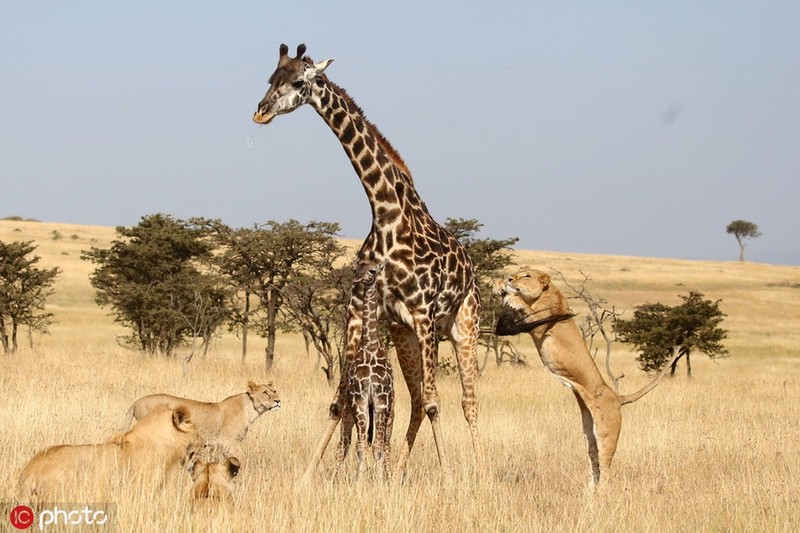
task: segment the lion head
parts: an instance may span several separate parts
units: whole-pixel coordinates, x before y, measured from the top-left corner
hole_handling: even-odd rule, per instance
[[[499,280],[494,283],[494,293],[503,296],[503,311],[498,320],[495,332],[499,335],[513,335],[524,332],[529,332],[536,327],[543,324],[552,322],[554,317],[560,319],[571,316],[567,305],[559,291],[551,289],[551,276],[545,272],[524,267],[511,277],[504,281]]]
[[[261,413],[274,410],[280,410],[281,405],[281,401],[276,390],[273,386],[272,382],[265,384],[259,384],[249,381],[247,393],[252,402],[254,407],[257,412]]]
[[[194,499],[210,499],[231,501],[235,486],[236,479],[240,472],[241,464],[238,458],[234,454],[237,447],[223,442],[209,442],[203,448],[193,455],[186,466],[191,475],[193,483],[192,495]]]

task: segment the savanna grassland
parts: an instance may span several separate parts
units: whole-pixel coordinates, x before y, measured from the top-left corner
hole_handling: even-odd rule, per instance
[[[712,300],[721,299],[730,357],[714,361],[695,353],[691,380],[681,362],[677,375],[638,402],[623,408],[623,427],[610,483],[599,494],[586,494],[588,468],[577,406],[571,393],[545,372],[531,343],[523,338],[513,340],[530,364],[526,366],[498,366],[490,359],[479,382],[480,424],[487,460],[485,475],[476,475],[467,426],[460,410],[460,383],[455,375],[439,375],[443,431],[453,479],[441,475],[428,423],[424,423],[411,457],[405,482],[391,488],[370,477],[355,484],[355,458],[348,459],[346,476],[331,482],[334,447],[330,446],[311,486],[300,490],[293,487],[325,425],[332,390],[328,388],[315,355],[307,353],[299,335],[280,335],[275,367],[265,376],[262,339],[253,338],[246,363],[241,364],[239,340],[228,335],[216,340],[206,358],[196,357],[183,377],[180,359],[149,358],[122,348],[115,338],[122,332],[105,310],[96,307],[88,277],[94,265],[79,260],[81,250],[106,245],[115,237],[113,228],[0,220],[0,241],[35,240],[42,265],[63,269],[48,307],[58,322],[30,348],[25,338],[17,355],[0,359],[0,503],[15,504],[17,476],[34,453],[53,444],[99,442],[118,432],[130,403],[141,395],[162,392],[215,401],[243,391],[247,380],[274,380],[283,401],[282,411],[263,414],[243,443],[242,470],[234,507],[210,511],[189,506],[189,474],[177,470],[160,493],[119,495],[114,519],[119,531],[624,531],[800,531],[800,268],[733,262],[689,261],[526,251],[518,253],[517,264],[561,271],[571,282],[581,282],[581,271],[591,278],[589,288],[620,311],[645,302],[680,303],[679,295],[696,289]],[[648,381],[626,346],[614,344],[613,367],[625,373],[620,392],[632,392]],[[399,446],[408,420],[408,393],[399,384],[393,445]]]

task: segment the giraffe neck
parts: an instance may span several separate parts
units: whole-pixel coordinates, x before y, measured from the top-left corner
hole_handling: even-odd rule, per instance
[[[346,92],[325,77],[321,77],[317,81],[310,103],[323,118],[339,139],[364,187],[372,209],[373,232],[392,233],[408,213],[413,212],[417,219],[431,219],[427,209],[416,191],[409,170],[399,155],[373,124],[368,121],[361,110]]]
[[[380,344],[378,328],[378,300],[377,296],[378,292],[374,282],[372,282],[364,291],[361,340],[362,349],[366,349],[372,358],[377,354]]]

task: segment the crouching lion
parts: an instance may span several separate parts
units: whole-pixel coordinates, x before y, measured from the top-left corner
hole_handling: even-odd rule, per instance
[[[272,383],[260,384],[250,381],[246,392],[231,396],[219,402],[205,402],[163,394],[155,394],[142,397],[135,401],[128,410],[125,422],[125,431],[131,426],[133,419],[140,420],[155,409],[161,406],[172,408],[182,405],[186,406],[192,411],[193,419],[199,435],[205,441],[237,442],[244,439],[250,426],[265,412],[280,409],[281,401]]]
[[[590,488],[594,488],[606,476],[616,450],[621,426],[621,406],[638,400],[657,386],[672,362],[668,363],[657,377],[637,392],[627,395],[618,395],[606,384],[586,346],[584,339],[574,321],[566,300],[560,290],[551,283],[551,277],[545,272],[524,268],[505,282],[495,282],[495,293],[503,295],[503,311],[496,326],[496,334],[501,335],[513,335],[525,332],[530,334],[544,364],[563,384],[572,389],[581,410],[583,429],[588,450],[590,473]]]
[[[206,443],[204,447],[191,457],[187,462],[186,468],[190,473],[193,481],[192,498],[196,501],[217,501],[232,505],[235,488],[235,482],[241,470],[241,464],[239,460],[234,454],[236,453],[228,443]]]
[[[137,486],[147,491],[160,486],[168,469],[184,461],[189,454],[202,446],[188,408],[181,406],[174,409],[160,408],[141,420],[131,431],[117,436],[108,442],[99,444],[61,445],[50,447],[36,454],[23,469],[19,478],[19,494],[23,501],[57,501],[113,497],[123,485],[128,493]]]

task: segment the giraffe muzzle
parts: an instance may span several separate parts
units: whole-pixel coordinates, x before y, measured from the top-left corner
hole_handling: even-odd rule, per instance
[[[254,122],[263,125],[265,125],[272,121],[277,114],[262,113],[259,111],[254,114],[253,119]]]

